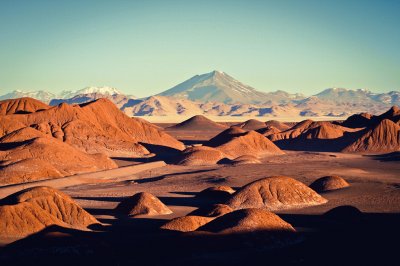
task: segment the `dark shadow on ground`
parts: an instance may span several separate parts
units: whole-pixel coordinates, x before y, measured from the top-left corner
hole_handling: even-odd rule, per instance
[[[374,155],[364,155],[364,156],[372,158],[376,160],[378,160],[382,162],[399,161],[400,161],[400,151],[396,151],[398,152],[393,152],[384,154]]]
[[[374,213],[362,213],[348,206],[323,215],[282,214],[281,217],[292,224],[298,230],[296,234],[281,232],[256,231],[225,235],[202,232],[183,233],[158,229],[167,221],[163,219],[133,218],[123,218],[110,220],[111,226],[101,226],[93,227],[96,231],[80,231],[52,226],[0,249],[0,265],[72,265],[398,265],[398,240],[400,236],[400,214]],[[182,198],[190,201],[190,198]]]

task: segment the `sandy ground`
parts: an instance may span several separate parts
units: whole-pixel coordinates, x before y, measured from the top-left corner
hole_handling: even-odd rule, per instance
[[[133,175],[131,180],[98,184],[79,185],[62,189],[67,193],[75,198],[84,208],[97,209],[112,209],[117,205],[121,198],[143,191],[152,193],[165,201],[173,209],[174,214],[157,218],[168,219],[186,214],[196,208],[196,204],[189,204],[196,193],[210,186],[223,185],[237,188],[260,178],[276,175],[284,175],[292,177],[308,185],[317,178],[327,175],[338,175],[343,177],[351,184],[350,188],[327,193],[323,195],[329,200],[328,204],[297,210],[284,211],[287,213],[320,214],[334,207],[342,205],[352,205],[364,212],[372,213],[379,212],[400,212],[400,162],[393,162],[381,161],[373,157],[358,155],[334,153],[295,152],[289,151],[286,155],[265,157],[262,164],[256,164],[233,166],[221,165],[192,167],[171,165],[143,172]]]

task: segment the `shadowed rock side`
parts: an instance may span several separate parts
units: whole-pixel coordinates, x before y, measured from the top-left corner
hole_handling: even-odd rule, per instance
[[[295,232],[295,229],[288,223],[283,220],[277,215],[265,209],[250,208],[246,209],[238,210],[231,212],[219,217],[199,228],[198,227],[198,231],[207,231],[217,233],[235,233],[240,232],[263,231],[271,232],[278,231]]]
[[[362,128],[370,126],[372,122],[371,117],[372,119],[373,115],[368,113],[361,113],[359,114],[355,114],[350,116],[344,121],[339,125],[341,125],[345,127],[352,128]]]
[[[234,209],[255,208],[259,208],[264,207],[271,211],[286,209],[302,208],[304,207],[322,204],[328,201],[316,193],[316,192],[300,182],[292,178],[284,176],[275,176],[261,179],[248,184],[243,187],[233,194],[226,204]]]
[[[209,119],[202,115],[196,115],[180,123],[168,128],[168,129],[173,130],[196,130],[203,131],[218,130],[222,130],[227,128],[227,126],[217,123]]]
[[[37,130],[30,127],[24,127],[0,138],[0,184],[2,185],[33,181],[50,178],[56,178],[75,174],[117,168],[116,163],[103,154],[86,154],[63,142],[49,136]]]
[[[35,99],[27,97],[22,98],[14,99],[0,101],[0,115],[21,114],[31,113],[35,112],[39,110],[44,110],[50,108],[49,106]]]
[[[58,225],[64,227],[86,230],[89,225],[99,223],[93,216],[88,213],[78,205],[67,195],[53,188],[47,187],[33,187],[13,194],[0,201],[0,236],[5,237],[23,237],[41,230],[51,225]]]
[[[236,126],[243,129],[244,130],[253,130],[255,131],[259,129],[267,127],[265,123],[255,119],[250,119],[242,123],[235,125]]]
[[[208,206],[197,209],[190,213],[189,215],[196,216],[215,217],[221,216],[227,213],[229,213],[233,211],[233,209],[227,205],[223,204],[214,204]]]
[[[46,110],[29,114],[9,115],[0,117],[0,126],[7,126],[10,122],[3,122],[2,119],[10,119],[19,125],[32,126],[43,131],[45,133],[61,139],[65,142],[79,149],[88,153],[96,153],[101,152],[111,156],[140,156],[150,153],[139,142],[165,146],[180,150],[184,148],[183,144],[164,132],[144,121],[129,117],[122,113],[113,103],[106,99],[101,99],[85,104],[71,106],[64,103]],[[7,129],[0,128],[0,132],[7,132]]]
[[[206,224],[214,219],[214,217],[205,217],[199,216],[189,215],[187,216],[186,216],[175,218],[171,220],[162,226],[161,225],[161,229],[171,230],[175,231],[188,232],[194,231],[205,224]]]
[[[144,215],[165,215],[173,213],[165,204],[161,202],[158,198],[151,194],[146,192],[142,192],[134,195],[124,200],[117,206],[115,210],[118,214],[131,216]]]
[[[324,192],[340,189],[345,188],[350,186],[342,177],[336,176],[326,176],[318,179],[313,182],[310,186],[312,189],[319,193]]]
[[[190,147],[184,150],[178,160],[177,164],[182,165],[209,165],[216,164],[221,160],[226,157],[222,152],[217,149],[209,147],[203,146],[197,146],[193,147]]]

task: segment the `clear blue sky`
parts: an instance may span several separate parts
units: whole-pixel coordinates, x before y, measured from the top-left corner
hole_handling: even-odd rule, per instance
[[[329,1],[264,1],[206,1],[144,1],[84,1],[0,0],[0,92],[16,89],[34,90],[43,89],[55,92],[67,89],[75,90],[91,85],[116,87],[127,93],[142,96],[161,92],[194,75],[209,72],[215,69],[224,71],[241,81],[263,91],[282,90],[312,94],[329,87],[365,88],[380,92],[400,89],[400,1],[335,0]]]

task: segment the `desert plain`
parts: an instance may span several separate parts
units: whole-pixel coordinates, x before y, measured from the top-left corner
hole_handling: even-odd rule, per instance
[[[0,260],[3,265],[167,265],[347,265],[398,265],[397,242],[400,236],[400,154],[400,110],[396,105],[383,114],[356,114],[341,121],[264,121],[253,119],[245,121],[214,121],[203,116],[195,116],[179,123],[151,123],[141,119],[128,117],[107,100],[102,99],[79,105],[61,104],[53,107],[29,98],[0,101],[0,199]]]

